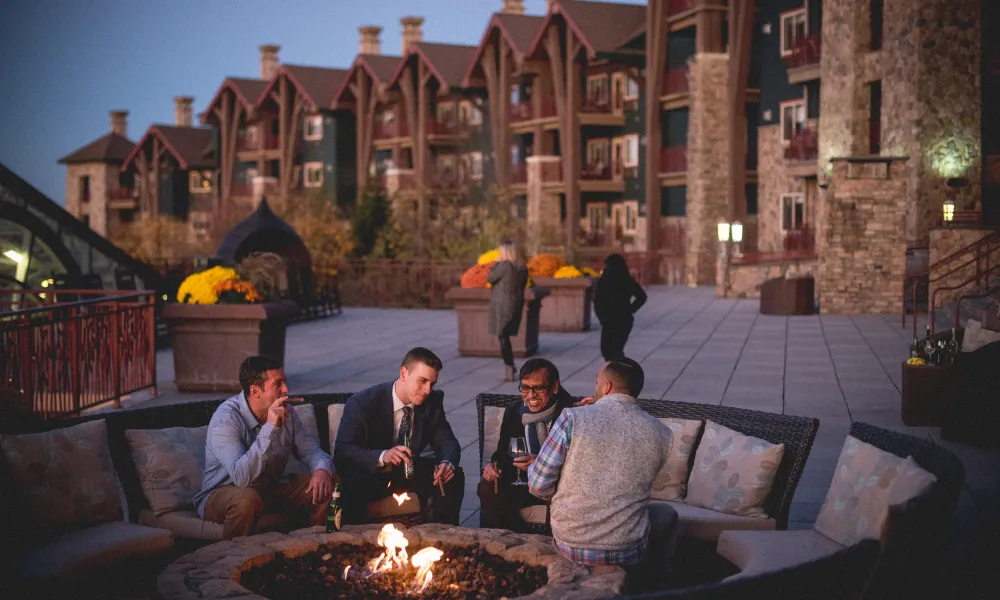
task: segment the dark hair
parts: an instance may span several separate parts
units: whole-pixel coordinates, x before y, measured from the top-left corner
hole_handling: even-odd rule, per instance
[[[549,360],[542,358],[532,358],[523,363],[519,373],[519,381],[539,371],[546,371],[550,385],[560,380],[559,372],[556,366]]]
[[[629,395],[634,397],[638,397],[642,390],[644,383],[644,372],[641,366],[635,360],[625,357],[612,360],[607,363],[604,368],[605,376],[613,385],[615,389],[623,391]]]
[[[602,278],[606,277],[610,280],[623,280],[631,276],[627,262],[622,254],[614,253],[609,255],[605,258]]]
[[[443,366],[441,359],[430,350],[422,347],[415,347],[407,352],[400,365],[408,370],[412,370],[416,363],[421,363],[437,371],[442,370]]]
[[[249,398],[250,394],[250,387],[253,385],[263,388],[267,372],[283,368],[282,362],[268,355],[261,355],[259,356],[251,356],[245,359],[241,365],[239,373],[239,379],[241,387],[245,397]]]

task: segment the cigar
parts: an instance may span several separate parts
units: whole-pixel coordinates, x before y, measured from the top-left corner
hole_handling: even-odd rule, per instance
[[[438,484],[441,494],[442,497],[446,495],[445,492],[444,487],[443,480],[439,479]]]
[[[494,481],[494,494],[498,496],[499,491],[498,487],[499,481],[499,477],[497,477]]]
[[[285,402],[286,405],[296,405],[305,403],[305,399],[302,397],[288,397]]]

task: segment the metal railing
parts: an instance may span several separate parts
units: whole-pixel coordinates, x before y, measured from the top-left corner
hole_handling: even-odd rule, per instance
[[[660,148],[660,154],[659,173],[679,173],[686,172],[687,168],[687,146],[668,146]]]
[[[804,128],[792,134],[789,142],[789,146],[785,148],[784,155],[786,159],[791,160],[807,161],[816,159],[818,155],[818,133],[816,129],[812,128]]]
[[[470,260],[396,259],[353,259],[339,262],[335,269],[313,268],[318,286],[333,285],[338,288],[341,301],[344,305],[378,307],[428,308],[449,307],[443,296],[450,289],[460,285],[461,275],[476,261]]]
[[[516,103],[511,106],[511,121],[516,122],[528,121],[535,118],[533,102],[537,101],[541,102],[540,118],[550,118],[558,115],[555,98],[551,96],[545,95],[539,98],[531,99]]]
[[[663,96],[675,94],[685,93],[689,91],[688,71],[688,66],[684,66],[667,70],[664,75],[661,94]]]
[[[819,64],[821,58],[822,36],[821,32],[815,32],[798,38],[794,40],[791,54],[784,57],[784,59],[788,68],[795,68]]]
[[[7,358],[0,365],[1,386],[19,391],[34,412],[44,417],[78,413],[84,409],[110,401],[119,407],[123,395],[156,386],[155,291],[127,292],[47,289],[43,290],[4,290],[0,318],[0,353]],[[82,300],[60,302],[66,297],[91,296]],[[33,298],[29,308],[27,298]]]

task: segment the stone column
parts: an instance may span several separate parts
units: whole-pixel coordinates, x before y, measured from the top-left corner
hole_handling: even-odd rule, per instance
[[[555,164],[559,162],[559,156],[531,156],[526,159],[527,167],[527,199],[528,253],[533,255],[538,253],[541,248],[554,243],[558,243],[560,236],[561,213],[559,195],[545,190],[542,173],[544,164]]]
[[[727,104],[728,60],[726,54],[700,53],[691,59],[689,72],[690,110],[687,157],[688,163],[688,178],[686,248],[685,264],[687,285],[714,285],[716,280],[717,224],[721,221],[728,221],[730,212],[729,201],[728,165],[730,116]]]

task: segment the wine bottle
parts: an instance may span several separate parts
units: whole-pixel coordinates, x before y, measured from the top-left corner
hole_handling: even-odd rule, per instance
[[[326,526],[326,533],[340,532],[342,524],[342,508],[340,500],[341,495],[340,490],[340,482],[335,483],[329,507]]]
[[[959,352],[959,345],[957,339],[957,333],[956,328],[952,328],[952,336],[950,340],[948,345],[949,363],[954,362]]]
[[[929,323],[926,327],[926,334],[924,342],[924,349],[925,357],[928,363],[930,363],[933,357],[935,345],[931,339],[931,333],[930,326]]]
[[[916,335],[914,335],[913,341],[910,348],[910,358],[917,358],[920,356],[919,343],[918,339]]]

